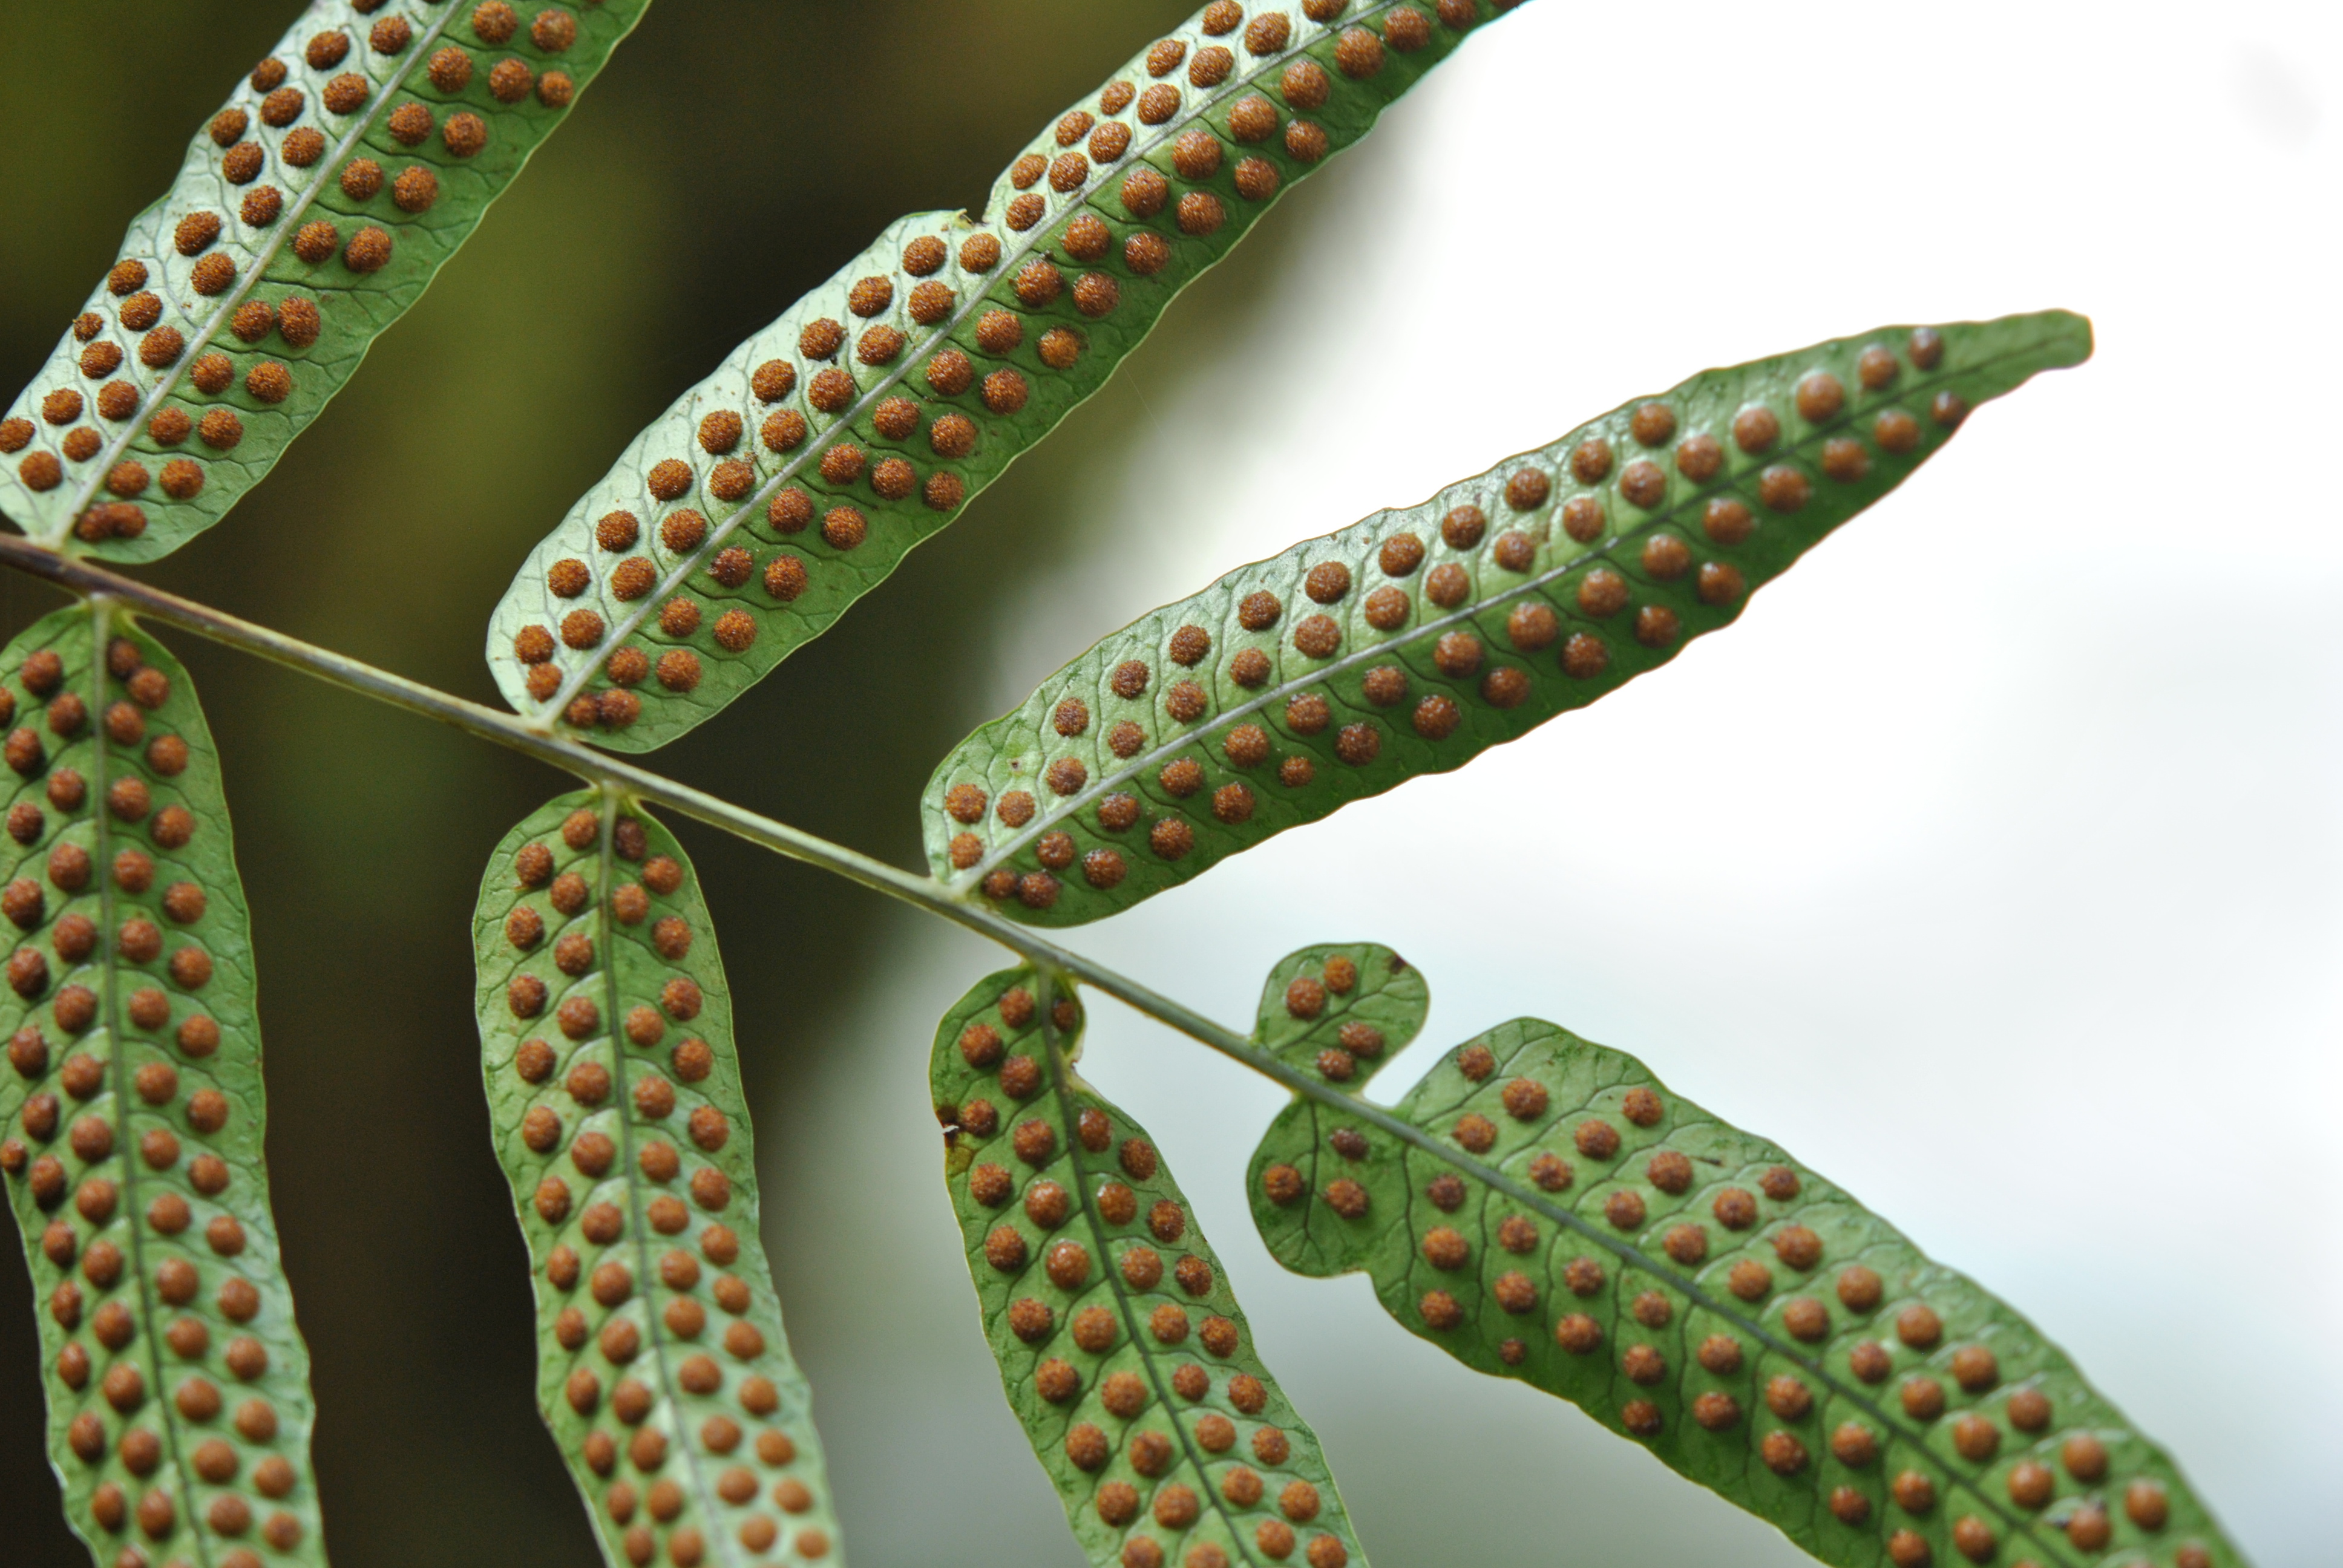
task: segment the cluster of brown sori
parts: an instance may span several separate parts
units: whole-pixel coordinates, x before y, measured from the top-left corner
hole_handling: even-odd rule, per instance
[[[554,60],[577,42],[577,18],[560,6],[544,8],[527,25],[504,0],[477,5],[468,18],[473,48],[450,41],[431,48],[463,12],[443,4],[365,20],[384,0],[352,0],[359,19],[308,36],[293,59],[267,56],[193,143],[189,165],[213,173],[214,201],[202,200],[203,183],[182,176],[179,196],[137,220],[101,295],[72,326],[80,384],[53,386],[27,413],[0,422],[0,453],[20,453],[16,476],[28,489],[45,493],[96,465],[86,488],[95,498],[74,525],[83,540],[136,538],[147,528],[146,503],[193,500],[205,487],[207,462],[229,454],[246,438],[246,418],[295,397],[298,360],[326,332],[332,295],[394,265],[402,236],[441,198],[441,172],[477,157],[493,135],[488,116],[453,105],[479,75],[499,113],[566,107],[577,87],[568,72],[537,67],[511,50]]]
[[[1232,1561],[1306,1562],[1310,1568],[1342,1568],[1351,1560],[1347,1522],[1311,1435],[1258,1362],[1233,1296],[1158,1151],[1141,1130],[1085,1087],[1054,1081],[1034,993],[1017,985],[960,1028],[955,1052],[967,1071],[950,1080],[965,1097],[938,1111],[950,1128],[951,1184],[979,1272],[980,1298],[1011,1394],[1076,1518],[1087,1512],[1115,1535],[1121,1568],[1228,1568]],[[1049,1021],[1065,1037],[1080,1029],[1078,1004],[1061,997]]]
[[[1452,41],[1483,19],[1474,0],[1443,0],[1433,7],[1305,0],[1300,22],[1289,11],[1220,0],[1062,118],[1005,172],[981,217],[934,213],[900,220],[871,249],[753,339],[649,430],[525,569],[523,618],[508,628],[523,694],[578,728],[625,729],[642,716],[640,688],[689,694],[708,676],[707,662],[747,654],[770,610],[820,623],[834,615],[1094,388],[1184,283],[1212,263],[1282,187],[1360,134],[1405,75],[1392,59]],[[708,598],[744,607],[710,612]]]
[[[974,876],[986,897],[1048,910],[1073,873],[1100,891],[1122,885],[1141,852],[1161,867],[1188,859],[1203,835],[1252,832],[1256,813],[1282,827],[1427,768],[1454,767],[1483,747],[1674,655],[1685,638],[1729,619],[1753,587],[1787,564],[1783,528],[1825,491],[1842,493],[1959,426],[1968,408],[1955,393],[1889,402],[1942,363],[1942,337],[1924,329],[1848,356],[1854,385],[1819,362],[1781,397],[1694,411],[1714,397],[1648,399],[1413,508],[1383,515],[1232,573],[1202,593],[1120,632],[1064,671],[1040,756],[1007,751],[1025,780],[991,798],[977,770],[997,760],[980,737],[955,756],[939,804],[960,829],[945,848],[950,870]],[[1925,403],[1926,427],[1900,401]]]
[[[1463,1047],[1405,1099],[1400,1112],[1474,1162],[1493,1166],[1542,1201],[1522,1201],[1433,1152],[1389,1141],[1333,1112],[1322,1154],[1280,1141],[1259,1179],[1272,1212],[1322,1205],[1324,1231],[1304,1221],[1314,1247],[1333,1240],[1335,1269],[1370,1267],[1393,1315],[1483,1370],[1523,1378],[1584,1404],[1693,1476],[1738,1495],[1757,1470],[1810,1494],[1842,1531],[1795,1527],[1812,1503],[1757,1505],[1827,1560],[1929,1568],[1943,1543],[1973,1563],[2032,1562],[2027,1551],[2066,1547],[2090,1562],[2112,1553],[2128,1567],[2214,1568],[2213,1550],[2174,1526],[2203,1523],[2162,1455],[2150,1449],[2031,1327],[1780,1152],[1664,1095],[1630,1060],[1527,1020]],[[1302,973],[1286,992],[1292,1016],[1316,1019],[1335,982]],[[1321,1075],[1342,1082],[1360,1064],[1335,1050],[1317,1057]],[[1410,1234],[1413,1255],[1390,1248],[1391,1223]]]
[[[149,1554],[246,1568],[315,1546],[315,1509],[301,1463],[309,1413],[300,1350],[276,1259],[260,1160],[257,1052],[239,941],[224,949],[219,977],[206,936],[229,944],[226,925],[241,919],[207,740],[188,746],[193,700],[129,638],[115,638],[100,660],[85,608],[50,618],[77,633],[29,654],[0,693],[0,721],[18,720],[4,749],[16,787],[5,820],[15,873],[0,892],[0,910],[23,937],[5,964],[11,1033],[0,1107],[15,1106],[0,1152],[43,1300],[53,1407],[65,1428],[59,1462],[75,1525],[118,1568],[146,1568]]]
[[[508,955],[502,997],[518,1031],[537,1030],[488,1061],[497,1130],[538,1268],[551,1398],[545,1412],[614,1545],[633,1564],[730,1560],[726,1535],[751,1553],[808,1562],[829,1560],[835,1546],[801,1384],[780,1353],[779,1316],[755,1229],[752,1156],[731,1053],[725,1000],[687,865],[628,815],[609,823],[582,806],[561,819],[558,832],[520,843],[508,862],[517,899],[492,940]]]

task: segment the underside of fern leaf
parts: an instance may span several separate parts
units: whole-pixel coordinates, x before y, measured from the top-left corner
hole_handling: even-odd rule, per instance
[[[1938,327],[1887,328],[1695,377],[1667,393],[1630,402],[1544,448],[1516,457],[1417,506],[1378,515],[1238,570],[1111,636],[1053,676],[1018,710],[979,729],[938,767],[922,802],[926,847],[936,876],[1039,925],[1079,924],[1131,905],[1269,837],[1424,773],[1448,770],[1669,660],[1690,638],[1731,623],[1747,598],[1832,530],[1889,493],[1946,441],[1976,406],[2089,354],[2088,322],[2057,311]]]
[[[2165,1452],[2137,1431],[2030,1322],[1775,1147],[1674,1094],[1637,1060],[1537,1020],[1514,1020],[1454,1050],[1388,1112],[1362,1101],[1354,1113],[1298,1097],[1264,1136],[1249,1170],[1252,1206],[1262,1236],[1282,1263],[1306,1275],[1366,1272],[1399,1323],[1478,1371],[1521,1380],[1574,1402],[1690,1478],[1768,1521],[1822,1562],[1864,1568],[1970,1563],[2230,1568],[2244,1562]],[[1291,954],[1265,986],[1255,1040],[1297,1069],[1353,1093],[1420,1028],[1428,997],[1420,978],[1386,948],[1340,943]]]
[[[1471,0],[1413,6],[1385,0],[1303,0],[1299,13],[1219,1],[1133,61],[1031,144],[1000,179],[982,215],[912,214],[735,353],[649,427],[523,566],[492,618],[487,657],[508,701],[625,751],[649,750],[693,728],[810,640],[1101,384],[1185,286],[1224,254],[1285,188],[1365,133],[1380,111],[1503,5]]]
[[[931,1054],[931,1090],[945,1134],[947,1187],[960,1223],[985,1332],[1001,1367],[1005,1392],[1060,1493],[1075,1536],[1099,1568],[1215,1568],[1294,1561],[1322,1568],[1365,1562],[1317,1442],[1262,1363],[1221,1265],[1146,1131],[1074,1073],[1082,1019],[1069,989],[1051,989],[1030,968],[990,975],[944,1016]]]
[[[843,1562],[805,1381],[790,1356],[759,1235],[753,1150],[734,1048],[729,991],[708,910],[682,849],[649,817],[592,791],[557,797],[506,836],[484,877],[475,930],[484,1068],[498,1153],[509,1176],[532,1258],[539,1315],[540,1404],[615,1565]]]
[[[0,1002],[8,1062],[0,1071],[0,1163],[38,1295],[51,1447],[71,1525],[105,1563],[198,1561],[220,1568],[325,1562],[308,1444],[312,1418],[306,1355],[281,1269],[263,1155],[265,1105],[249,932],[215,749],[188,676],[161,646],[106,608],[82,604],[47,615],[0,652],[0,724],[8,723],[7,879],[0,904],[16,936]]]
[[[49,361],[0,422],[0,510],[36,539],[122,562],[157,558],[217,521],[269,468],[355,370],[374,339],[411,306],[643,13],[649,0],[597,0],[533,8],[528,20],[504,0],[318,0],[194,139],[174,187],[134,221],[116,261]]]

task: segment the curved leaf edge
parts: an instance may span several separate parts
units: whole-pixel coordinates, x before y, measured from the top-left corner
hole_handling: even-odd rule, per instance
[[[492,44],[466,0],[387,5],[315,0],[191,144],[172,187],[131,220],[116,262],[45,366],[0,419],[0,514],[45,547],[124,564],[157,559],[218,522],[344,387],[377,338],[415,302],[639,20],[649,0],[599,0],[572,7],[522,8],[535,19],[567,18],[573,42],[529,25]],[[189,253],[176,234],[180,221],[210,215],[219,236]],[[337,78],[366,83],[364,105],[344,116],[328,106]],[[460,112],[476,121],[486,140],[463,152],[444,122]],[[469,63],[461,80],[435,81],[432,57],[453,48]],[[315,254],[295,244],[309,223],[329,223],[337,232]],[[293,117],[278,125],[264,104],[285,92],[301,95]],[[240,308],[265,306],[271,318],[250,333],[232,329]],[[498,69],[523,71],[518,100],[490,87]],[[384,236],[383,260],[350,249],[367,230]],[[398,176],[420,168],[436,183],[407,196]],[[339,33],[344,51],[310,64],[312,46]],[[372,42],[385,26],[406,29],[388,54]],[[427,117],[419,134],[393,116],[419,107]],[[234,266],[226,285],[201,271],[224,257]],[[318,307],[302,323],[284,310],[287,300]],[[215,387],[196,367],[208,358],[224,367]],[[233,429],[213,434],[206,415],[233,418]],[[75,412],[49,417],[50,400],[71,400]],[[345,172],[364,162],[374,171],[345,185]]]
[[[1440,25],[1399,0],[1365,0],[1330,22],[1289,21],[1285,43],[1254,57],[1243,34],[1207,32],[1201,14],[1158,43],[1185,63],[1153,72],[1144,53],[1058,124],[1081,126],[1070,144],[1045,131],[999,181],[981,217],[930,212],[898,219],[873,246],[744,344],[649,427],[522,566],[491,620],[486,654],[507,700],[618,752],[648,751],[705,720],[830,624],[1103,381],[1182,288],[1212,266],[1291,185],[1364,134],[1383,107],[1504,5],[1442,5]],[[1318,72],[1318,93],[1271,109],[1279,126],[1310,126],[1319,137],[1302,156],[1271,132],[1239,136],[1228,124],[1234,105],[1286,95],[1279,73],[1306,64]],[[1227,75],[1187,95],[1168,122],[1148,124],[1140,86],[1163,91],[1208,50],[1236,51]],[[911,376],[940,349],[966,355],[977,378],[957,390]],[[1162,204],[1141,216],[1118,199],[1124,179],[1144,167],[1165,181]],[[1201,129],[1216,138],[1214,169],[1182,171],[1172,144]],[[910,309],[915,286],[951,288],[950,313],[925,324]],[[828,412],[812,397],[820,377],[832,371],[852,378],[851,401]],[[946,240],[930,269],[914,273],[895,252],[907,239]],[[1129,146],[1091,168],[1081,152],[1111,125],[1131,134]],[[1077,217],[1103,225],[1104,252],[1077,254],[1065,236]],[[1048,262],[1065,266],[1045,296],[1020,293],[1021,269]],[[1388,49],[1369,27],[1404,14],[1423,25]],[[1135,271],[1124,246],[1142,236],[1163,246],[1161,262]],[[788,384],[769,398],[753,389],[759,367],[789,366]],[[1084,177],[1061,190],[1036,171],[1071,157]],[[973,268],[962,260],[971,237],[997,244],[999,260]],[[893,347],[873,361],[861,357],[854,335],[891,334]],[[1019,323],[1005,347],[980,327],[993,314]],[[858,282],[885,285],[870,316],[855,311]],[[1212,202],[1210,222],[1179,222],[1182,199]],[[880,417],[890,398],[918,407],[900,429]],[[994,400],[989,377],[1007,374],[1015,394]],[[794,436],[760,437],[774,419],[796,421]],[[799,510],[784,520],[769,509],[793,494]],[[828,332],[831,347],[816,354],[806,333]],[[821,460],[841,451],[853,459],[833,474]],[[1241,164],[1272,171],[1241,186]],[[599,522],[631,518],[605,538]],[[959,422],[950,442],[930,427]]]

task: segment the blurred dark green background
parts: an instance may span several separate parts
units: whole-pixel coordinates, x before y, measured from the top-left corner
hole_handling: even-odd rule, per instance
[[[1190,8],[1185,0],[871,0],[833,5],[669,0],[657,6],[511,193],[268,482],[213,532],[146,573],[151,581],[465,695],[496,702],[480,654],[487,615],[518,561],[645,421],[900,212],[975,203],[1022,140]],[[596,1556],[573,1492],[536,1418],[527,1268],[479,1097],[468,934],[476,878],[495,839],[566,780],[501,751],[177,635],[221,743],[262,971],[276,1201],[322,1407],[317,1457],[337,1564],[583,1564]],[[916,863],[917,794],[931,765],[981,714],[962,675],[1017,558],[1083,524],[1078,498],[1133,405],[1111,387],[825,638],[714,723],[651,760],[668,773],[906,864]],[[0,383],[26,380],[112,257],[128,217],[165,188],[193,132],[299,12],[293,3],[54,4],[1,3]],[[731,852],[685,825],[719,915],[741,1017],[776,1024],[742,1046],[768,1147],[824,1109],[786,1091],[810,1044],[886,961],[876,900],[763,855]],[[0,1249],[0,1556],[15,1568],[85,1563],[58,1516],[44,1450],[28,1284],[15,1245]],[[1292,226],[1272,224],[1193,295],[1123,375],[1170,385],[1203,356],[1180,325],[1242,307]],[[10,635],[56,602],[41,585],[0,576],[0,635]],[[766,1194],[784,1300],[790,1294],[789,1217],[807,1193]],[[888,1477],[843,1491],[849,1518],[886,1506]]]

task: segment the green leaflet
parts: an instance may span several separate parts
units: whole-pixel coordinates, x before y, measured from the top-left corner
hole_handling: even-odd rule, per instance
[[[1093,1563],[1128,1568],[1214,1568],[1291,1561],[1327,1568],[1364,1560],[1317,1442],[1261,1362],[1217,1258],[1190,1220],[1183,1197],[1145,1131],[1074,1073],[1081,1024],[1078,1003],[1025,968],[989,975],[944,1016],[931,1054],[931,1091],[945,1132],[946,1184],[960,1220],[987,1337],[1001,1366],[1005,1392],[1062,1498],[1071,1528]]]
[[[1297,1098],[1263,1137],[1248,1173],[1258,1226],[1281,1262],[1313,1277],[1364,1271],[1395,1320],[1480,1372],[1521,1379],[1573,1402],[1687,1476],[1767,1520],[1823,1562],[1865,1567],[1976,1562],[2208,1568],[2244,1562],[2165,1453],[2135,1430],[2027,1321],[1777,1149],[1673,1094],[1635,1060],[1534,1019],[1492,1029],[1447,1057],[1388,1114],[1364,1103],[1356,1116]],[[1302,950],[1279,963],[1264,990],[1256,1037],[1298,1068],[1360,1086],[1421,1026],[1427,992],[1387,948],[1347,943]],[[1421,1146],[1377,1122],[1392,1115],[1418,1132]]]
[[[1294,11],[1260,8],[1231,28],[1216,5],[1153,46],[1034,141],[1001,177],[980,218],[941,212],[911,214],[734,354],[646,429],[522,567],[492,618],[486,653],[500,687],[518,711],[563,721],[624,752],[652,749],[703,721],[830,624],[1102,382],[1182,288],[1228,250],[1282,190],[1364,134],[1379,112],[1503,4],[1453,0],[1430,7],[1348,0]]]
[[[590,790],[555,798],[505,836],[484,876],[475,930],[484,1069],[498,1157],[511,1180],[538,1296],[541,1408],[591,1513],[611,1564],[843,1562],[805,1380],[790,1356],[759,1233],[754,1156],[733,1041],[729,992],[710,920],[682,849],[655,819]]]
[[[192,143],[174,187],[132,223],[118,262],[0,428],[0,510],[42,542],[119,562],[156,559],[216,522],[268,469],[355,370],[374,339],[412,305],[641,15],[649,0],[593,0],[568,5],[470,5],[467,0],[318,0]]]
[[[220,1568],[326,1562],[308,1447],[313,1409],[304,1346],[280,1264],[263,1152],[265,1113],[253,957],[216,755],[188,675],[160,645],[108,611],[81,604],[48,614],[0,652],[0,724],[8,723],[7,879],[0,907],[18,934],[0,1005],[9,1065],[0,1071],[0,1161],[39,1301],[51,1444],[70,1523],[101,1562],[191,1559]]]
[[[1111,636],[1048,679],[1021,709],[978,729],[935,770],[923,800],[925,840],[934,874],[1038,925],[1076,925],[1129,906],[1278,832],[1425,773],[1447,770],[1668,660],[1689,638],[1730,623],[1746,598],[1831,530],[1889,492],[1947,440],[1968,410],[2048,368],[2079,363],[2091,348],[2088,322],[2062,311],[1933,328],[1887,328],[1694,377],[1668,393],[1626,404],[1547,447],[1510,459],[1413,508],[1386,512],[1249,566]]]

